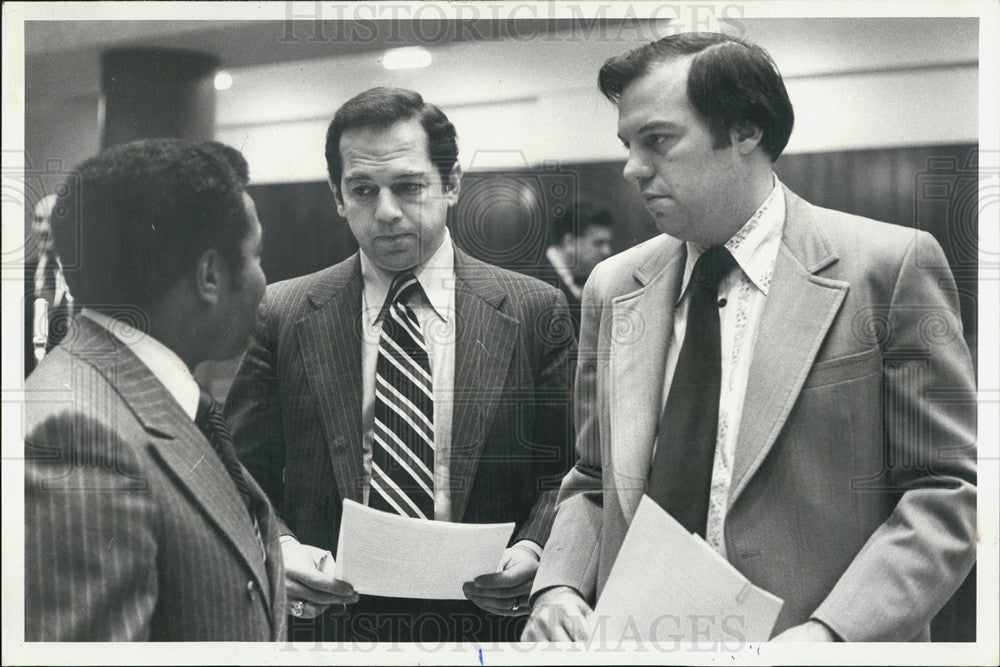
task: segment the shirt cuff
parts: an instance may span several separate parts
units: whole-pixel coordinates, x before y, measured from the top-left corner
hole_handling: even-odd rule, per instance
[[[529,550],[539,561],[541,559],[543,552],[543,547],[532,540],[526,539],[520,540],[510,547],[511,549],[519,547]]]
[[[833,629],[828,623],[816,617],[812,617],[808,620],[817,623],[824,627],[830,634],[835,642],[842,642],[844,641],[840,634]]]

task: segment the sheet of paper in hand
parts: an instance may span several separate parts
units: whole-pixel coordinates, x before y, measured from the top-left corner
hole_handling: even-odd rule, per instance
[[[607,641],[617,641],[623,638],[652,641],[722,642],[727,645],[768,640],[783,603],[781,599],[754,585],[700,537],[687,531],[654,501],[645,495],[641,501],[595,609],[595,632]]]
[[[482,574],[496,571],[505,548],[514,530],[514,523],[492,524],[467,524],[413,519],[372,509],[345,499],[339,534],[335,573],[335,577],[351,584],[359,594],[426,599],[464,599],[462,584]]]

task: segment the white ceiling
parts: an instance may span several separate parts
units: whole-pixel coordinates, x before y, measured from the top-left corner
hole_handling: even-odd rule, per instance
[[[469,167],[489,163],[505,167],[547,160],[588,162],[621,158],[621,149],[612,132],[598,130],[614,127],[614,111],[596,90],[596,73],[605,59],[680,29],[665,21],[588,22],[520,21],[321,23],[310,21],[32,21],[25,24],[25,89],[26,141],[34,153],[74,163],[98,150],[101,51],[122,46],[192,49],[214,54],[235,79],[231,89],[217,93],[216,137],[241,148],[251,161],[255,181],[317,180],[326,172],[319,151],[332,112],[353,95],[377,84],[413,88],[446,111],[462,135]],[[725,28],[767,48],[788,80],[796,111],[796,131],[789,152],[942,142],[976,137],[978,18],[769,18],[736,20]],[[421,44],[431,50],[435,62],[427,69],[386,71],[379,62],[385,48]]]
[[[266,114],[298,117],[328,113],[345,99],[342,91],[397,79],[406,80],[442,103],[457,104],[495,98],[514,99],[545,89],[567,86],[568,75],[581,86],[592,86],[596,67],[605,59],[671,30],[666,22],[635,22],[635,29],[602,34],[594,30],[568,30],[566,21],[477,22],[458,29],[444,22],[377,24],[375,33],[359,33],[363,39],[349,39],[343,23],[325,22],[322,27],[324,39],[313,40],[317,25],[309,21],[297,22],[290,33],[287,21],[30,21],[25,24],[25,64],[27,104],[58,108],[60,101],[99,94],[100,53],[109,47],[136,46],[194,49],[217,55],[223,66],[236,74],[236,85],[225,94],[234,108],[220,113],[220,123],[251,120],[242,116],[245,98],[267,90],[269,100],[286,102],[268,106]],[[738,19],[732,30],[768,48],[786,77],[974,63],[978,60],[978,19],[972,18]],[[432,68],[393,75],[379,67],[378,56],[387,47],[421,43],[436,56]]]

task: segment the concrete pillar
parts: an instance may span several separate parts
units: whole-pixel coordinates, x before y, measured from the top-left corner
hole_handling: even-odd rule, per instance
[[[200,141],[213,139],[214,130],[215,102],[214,77],[219,60],[211,55],[196,52],[145,47],[107,50],[102,56],[102,83],[103,105],[102,149],[143,138],[172,137]]]

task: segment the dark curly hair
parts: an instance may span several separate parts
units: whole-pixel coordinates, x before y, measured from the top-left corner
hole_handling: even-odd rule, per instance
[[[605,227],[610,229],[614,227],[614,221],[612,215],[607,209],[596,207],[583,203],[569,205],[562,215],[558,216],[553,220],[552,231],[553,242],[560,243],[566,234],[571,234],[577,238],[583,236],[590,227]]]
[[[243,189],[232,167],[214,148],[175,139],[150,139],[113,147],[77,166],[55,205],[51,221],[53,239],[64,268],[65,280],[76,301],[82,305],[112,307],[117,305],[152,306],[193,267],[198,257],[208,248],[215,248],[235,276],[242,269],[243,259],[240,246],[249,231],[249,222],[242,196]]]
[[[215,151],[228,162],[233,169],[240,183],[244,188],[249,184],[250,178],[248,162],[242,153],[238,150],[230,146],[217,141],[208,141],[202,144]]]
[[[694,55],[688,75],[687,94],[692,106],[707,123],[712,133],[716,148],[729,146],[729,130],[749,124],[760,129],[763,135],[761,145],[774,162],[787,145],[794,123],[794,112],[780,73],[769,54],[759,46],[738,38],[718,33],[682,33],[668,36],[606,61],[598,74],[598,87],[610,101],[617,103],[624,89],[636,79],[647,73],[656,65],[678,57]]]
[[[458,148],[455,128],[444,113],[436,106],[425,102],[420,94],[410,90],[400,88],[376,87],[363,92],[350,99],[338,109],[327,131],[325,150],[328,172],[331,181],[339,190],[343,167],[340,151],[340,140],[344,130],[358,128],[387,128],[398,122],[417,117],[428,136],[428,149],[431,160],[438,170],[443,183],[447,182],[451,171],[457,161]]]

